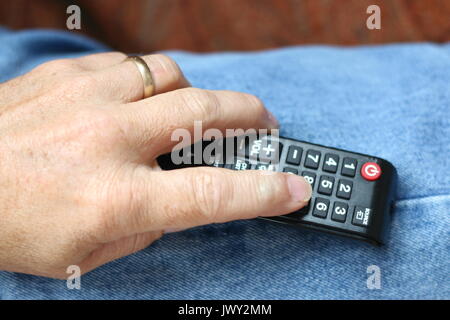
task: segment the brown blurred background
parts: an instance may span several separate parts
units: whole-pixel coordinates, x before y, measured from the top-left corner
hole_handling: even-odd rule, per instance
[[[412,41],[426,41],[443,42],[450,41],[450,0],[77,0],[0,0],[0,25],[5,25],[15,29],[30,28],[51,28],[66,29],[66,8],[73,3],[81,7],[82,15],[82,32],[98,39],[119,50],[130,52],[148,52],[156,50],[179,49],[203,52],[225,50],[252,50],[298,44],[338,44],[342,45],[369,44]],[[367,7],[373,3],[381,7],[381,30],[370,30],[366,29]]]

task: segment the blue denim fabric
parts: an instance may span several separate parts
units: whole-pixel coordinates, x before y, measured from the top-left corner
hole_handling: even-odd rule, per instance
[[[104,266],[82,277],[80,290],[68,290],[64,281],[47,279],[28,275],[0,272],[0,298],[5,299],[31,298],[80,299],[136,298],[155,299],[245,298],[250,299],[344,299],[413,298],[450,299],[449,231],[450,189],[450,45],[436,45],[424,43],[350,48],[311,46],[250,53],[196,54],[170,52],[195,86],[212,89],[226,89],[250,92],[259,96],[281,121],[283,135],[312,142],[375,155],[388,159],[397,167],[399,175],[398,196],[388,245],[378,248],[360,242],[256,220],[205,226],[166,236],[147,249]],[[16,76],[45,60],[66,56],[72,56],[106,49],[95,42],[68,34],[45,31],[29,31],[15,34],[0,30],[0,81]],[[381,268],[381,290],[370,290],[366,287],[367,269],[372,264]]]

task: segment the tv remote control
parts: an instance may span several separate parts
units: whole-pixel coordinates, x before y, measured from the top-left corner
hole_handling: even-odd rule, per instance
[[[189,160],[177,165],[172,161],[172,154],[167,154],[159,157],[158,161],[163,171],[186,167],[207,165],[235,170],[269,170],[301,175],[311,184],[313,192],[309,205],[298,211],[282,216],[260,218],[268,220],[354,238],[378,245],[384,244],[389,229],[391,210],[395,195],[397,175],[394,166],[386,160],[376,157],[286,138],[267,135],[253,139],[246,137],[227,138],[220,141],[223,154],[213,154],[194,164],[193,160],[195,144],[203,151],[212,141],[201,141],[178,152]],[[226,140],[234,139],[233,147],[227,149]]]

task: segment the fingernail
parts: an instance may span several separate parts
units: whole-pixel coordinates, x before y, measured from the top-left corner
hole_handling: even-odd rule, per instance
[[[267,115],[268,121],[270,125],[271,128],[279,128],[279,123],[278,121],[271,111],[267,110]]]
[[[288,175],[287,178],[288,187],[291,197],[294,202],[305,202],[309,201],[311,197],[312,191],[311,185],[302,177],[301,177],[294,175]]]

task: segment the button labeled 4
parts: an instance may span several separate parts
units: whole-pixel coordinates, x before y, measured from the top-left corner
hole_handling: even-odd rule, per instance
[[[334,173],[338,172],[337,171],[339,160],[339,156],[335,154],[328,154],[330,153],[326,154],[324,159],[323,170],[327,172]]]

